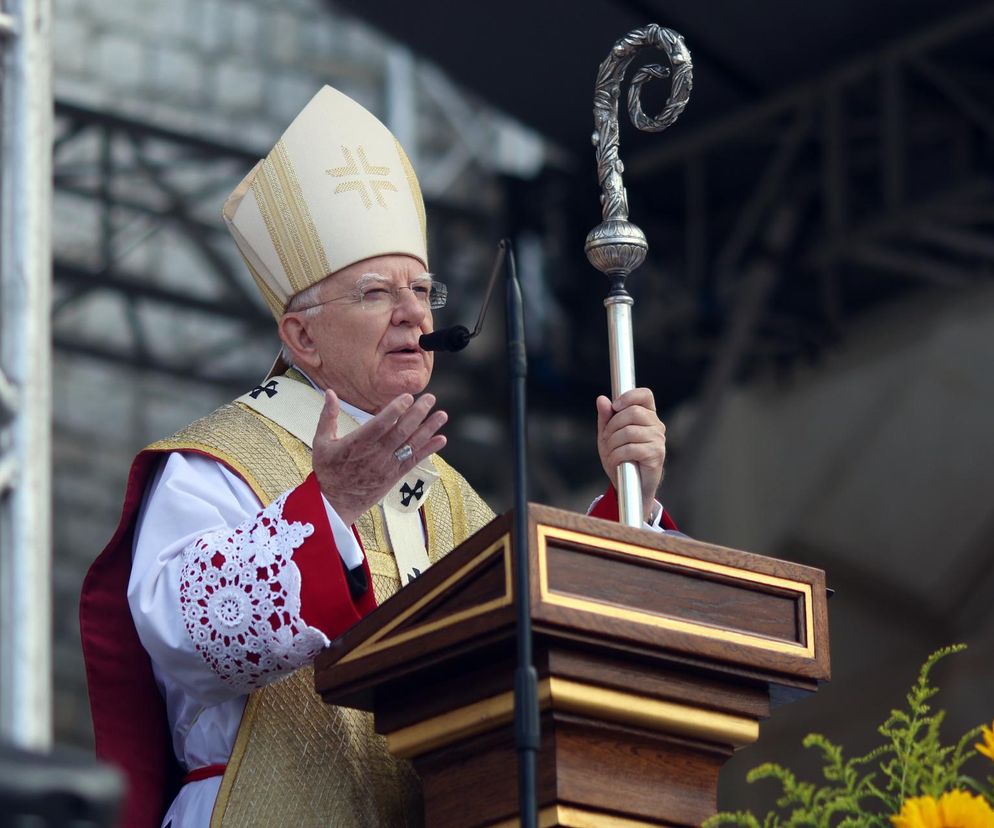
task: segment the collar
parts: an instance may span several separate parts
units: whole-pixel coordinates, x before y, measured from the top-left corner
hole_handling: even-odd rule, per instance
[[[339,404],[342,411],[349,415],[361,425],[370,420],[374,415],[359,408],[339,398]],[[292,370],[298,373],[317,390],[322,391],[322,389],[301,369],[295,365],[291,366]]]

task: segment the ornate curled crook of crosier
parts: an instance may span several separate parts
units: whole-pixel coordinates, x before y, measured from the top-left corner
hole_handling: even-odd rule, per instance
[[[672,125],[678,118],[688,102],[692,86],[692,67],[691,58],[681,35],[655,23],[632,31],[616,42],[609,55],[600,65],[594,90],[594,113],[595,131],[591,139],[595,149],[599,182],[602,188],[603,220],[628,218],[627,200],[622,182],[623,165],[619,156],[619,131],[618,108],[621,82],[635,55],[644,48],[658,48],[666,53],[673,71],[655,64],[643,67],[633,76],[628,93],[628,111],[632,122],[640,131],[659,132]],[[663,79],[672,76],[670,96],[661,114],[654,119],[645,115],[640,100],[642,85],[653,79]]]
[[[628,94],[628,111],[632,123],[642,131],[659,132],[672,125],[686,107],[692,87],[692,66],[690,54],[680,34],[654,23],[630,32],[615,43],[609,55],[599,66],[594,93],[594,116],[595,130],[592,136],[600,185],[603,222],[588,235],[585,249],[592,264],[612,279],[612,293],[623,289],[624,278],[644,261],[648,246],[641,229],[628,221],[627,197],[622,178],[624,167],[619,154],[619,132],[618,105],[621,83],[636,53],[645,48],[661,49],[667,55],[670,69],[654,64],[638,69],[631,81]],[[640,99],[642,87],[651,80],[671,77],[671,90],[666,106],[656,118],[650,118],[644,113]]]

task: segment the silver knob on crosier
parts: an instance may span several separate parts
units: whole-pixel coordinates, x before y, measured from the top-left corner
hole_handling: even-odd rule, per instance
[[[609,292],[604,304],[607,310],[612,395],[614,399],[635,387],[632,315],[633,300],[624,287],[628,275],[643,263],[649,247],[642,229],[628,220],[627,196],[622,180],[623,164],[619,155],[618,101],[623,77],[637,52],[644,48],[656,48],[665,52],[671,68],[649,65],[638,70],[631,81],[628,94],[628,110],[632,123],[642,131],[659,132],[674,124],[686,105],[692,86],[692,66],[689,52],[679,34],[654,23],[632,31],[617,42],[599,68],[594,93],[594,132],[591,140],[595,148],[603,221],[588,234],[584,248],[589,262],[609,278]],[[629,462],[619,465],[616,482],[621,524],[638,527],[643,521],[641,482],[637,464]],[[641,88],[649,80],[671,77],[671,91],[666,105],[659,116],[651,119],[644,114],[640,98]]]

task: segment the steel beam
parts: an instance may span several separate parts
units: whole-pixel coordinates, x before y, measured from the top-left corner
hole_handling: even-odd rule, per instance
[[[237,305],[212,299],[198,297],[186,291],[176,291],[156,285],[134,273],[124,273],[117,269],[107,272],[94,272],[68,262],[56,261],[53,271],[56,281],[71,286],[74,290],[84,285],[90,290],[104,290],[181,310],[202,312],[219,318],[242,321],[259,331],[274,329],[274,323],[271,315],[252,304]]]
[[[797,159],[803,145],[809,135],[813,118],[811,111],[805,108],[797,113],[796,118],[762,173],[757,185],[746,201],[716,259],[715,268],[717,279],[722,280],[734,271],[748,246],[753,240],[763,220],[782,192],[783,185]]]
[[[949,215],[951,210],[966,209],[972,222],[977,218],[977,202],[994,197],[994,187],[982,178],[947,191],[905,206],[877,217],[813,245],[803,253],[802,266],[821,266],[846,257],[852,249],[865,243],[896,237],[921,222]]]
[[[200,370],[198,366],[189,364],[169,363],[152,356],[145,358],[112,346],[91,342],[56,333],[53,343],[56,350],[75,356],[80,356],[141,371],[145,373],[151,372],[164,377],[190,383],[204,384],[216,389],[226,389],[240,394],[251,388],[259,382],[265,370],[252,374],[233,375],[228,373],[222,376],[213,375]]]
[[[906,156],[906,137],[904,119],[905,110],[903,78],[901,66],[894,60],[883,66],[880,78],[880,165],[884,203],[890,209],[896,209],[904,201],[906,186],[905,174]]]
[[[846,86],[872,76],[889,62],[919,57],[936,48],[994,26],[994,3],[987,3],[913,35],[899,40],[881,52],[877,51],[858,57],[814,80],[796,85],[764,101],[745,107],[716,123],[694,131],[680,139],[634,156],[625,164],[631,175],[643,175],[681,161],[692,154],[706,152],[721,144],[737,141],[793,109],[819,98],[826,88]]]
[[[989,136],[994,137],[994,113],[985,102],[979,100],[959,83],[954,77],[935,62],[925,57],[920,57],[911,61],[911,65],[967,117],[985,131]]]
[[[8,0],[5,24],[10,34],[4,41],[2,51],[2,122],[0,228],[0,372],[4,377],[4,404],[13,416],[0,435],[0,450],[7,490],[0,495],[0,704],[0,739],[30,750],[47,750],[52,743],[51,514],[51,353],[50,331],[52,155],[51,0]]]
[[[994,241],[987,235],[949,227],[930,222],[915,225],[914,230],[916,236],[921,239],[938,245],[958,255],[973,256],[988,260],[994,260]]]
[[[976,277],[969,271],[949,265],[945,260],[923,256],[917,253],[906,253],[883,246],[866,243],[853,247],[847,254],[847,259],[871,267],[886,271],[898,277],[918,280],[936,286],[950,288],[964,288],[976,282]]]

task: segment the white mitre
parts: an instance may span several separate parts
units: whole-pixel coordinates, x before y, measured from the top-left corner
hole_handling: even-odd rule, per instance
[[[427,265],[425,210],[419,184],[407,155],[391,132],[365,108],[335,89],[325,85],[293,121],[267,157],[258,163],[228,198],[223,209],[224,220],[275,318],[280,319],[291,297],[333,273],[362,259],[388,254],[407,254]]]

